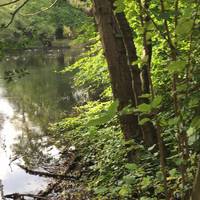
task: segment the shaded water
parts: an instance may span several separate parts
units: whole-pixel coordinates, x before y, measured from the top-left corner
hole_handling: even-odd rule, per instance
[[[28,174],[17,166],[19,162],[23,164],[39,167],[40,163],[45,162],[51,162],[59,155],[59,151],[53,146],[49,146],[50,140],[46,134],[46,128],[49,122],[53,122],[70,112],[73,105],[78,101],[86,97],[79,91],[72,87],[71,80],[74,75],[70,73],[64,74],[59,74],[54,72],[61,70],[65,66],[66,66],[77,56],[80,51],[77,49],[63,51],[57,50],[45,52],[43,51],[28,51],[6,57],[0,64],[0,187],[3,187],[4,194],[18,192],[22,193],[29,192],[35,192],[39,190],[49,182],[48,179],[36,177]],[[21,78],[13,79],[15,80],[7,84],[3,78],[5,71],[22,68],[25,67],[29,74]]]

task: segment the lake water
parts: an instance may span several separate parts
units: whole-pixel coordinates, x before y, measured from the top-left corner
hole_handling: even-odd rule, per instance
[[[53,50],[49,51],[29,50],[23,52],[17,53],[6,56],[0,64],[0,182],[1,192],[0,196],[17,192],[22,193],[34,193],[44,188],[49,183],[49,179],[39,177],[27,174],[16,164],[19,163],[29,166],[41,167],[40,164],[47,161],[55,159],[59,155],[59,151],[53,146],[49,145],[49,138],[46,130],[48,123],[54,122],[64,116],[71,111],[72,107],[76,102],[81,101],[88,96],[73,87],[72,83],[73,73],[61,74],[55,72],[62,70],[64,66],[69,65],[80,52],[79,48],[71,50]],[[5,81],[5,72],[16,72],[20,69],[24,70],[28,73],[20,78],[18,73],[14,73],[13,80],[10,82]]]

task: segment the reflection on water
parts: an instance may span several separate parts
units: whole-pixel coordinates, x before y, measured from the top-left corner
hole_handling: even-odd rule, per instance
[[[19,122],[17,118],[18,117],[20,118],[17,113],[15,113],[14,109],[8,101],[8,100],[3,97],[2,87],[1,89],[0,96],[0,102],[1,108],[0,106],[1,121],[0,142],[1,146],[0,151],[0,160],[1,164],[0,177],[4,186],[4,192],[7,193],[17,192],[32,191],[36,191],[38,188],[38,184],[39,182],[41,186],[45,184],[45,180],[43,179],[38,180],[38,178],[24,173],[24,171],[17,166],[15,165],[10,165],[10,159],[12,156],[11,145],[15,143],[15,138],[20,135],[22,134],[22,130],[21,130],[15,125],[19,125]]]
[[[0,161],[1,165],[0,176],[0,182],[4,187],[4,193],[23,192],[32,192],[41,189],[41,186],[47,184],[48,180],[44,178],[40,178],[27,174],[15,164],[21,162],[22,163],[33,168],[41,168],[45,164],[46,166],[51,164],[59,153],[57,149],[51,146],[51,142],[46,133],[46,128],[48,123],[53,122],[72,110],[71,108],[81,95],[81,91],[76,91],[71,85],[71,80],[72,74],[63,75],[54,72],[60,70],[72,60],[78,54],[78,50],[66,52],[52,51],[47,53],[27,51],[20,55],[8,56],[0,65],[0,144]],[[15,81],[8,84],[3,80],[2,76],[5,70],[9,70],[26,67],[30,74]]]

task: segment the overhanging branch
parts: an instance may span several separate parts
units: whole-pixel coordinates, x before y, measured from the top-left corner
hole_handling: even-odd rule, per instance
[[[0,3],[0,7],[8,6],[9,5],[14,4],[22,0],[15,0],[13,1],[1,4]]]
[[[34,13],[29,13],[21,15],[23,16],[33,16],[39,14],[48,10],[54,6],[58,1],[59,0],[55,0],[50,6],[42,9]]]
[[[0,26],[3,28],[8,28],[12,23],[13,22],[16,15],[30,0],[27,0],[22,4],[12,13],[11,14],[11,18],[9,22],[5,25]]]

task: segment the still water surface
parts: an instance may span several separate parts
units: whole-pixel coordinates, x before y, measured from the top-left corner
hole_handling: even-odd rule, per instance
[[[86,96],[80,91],[76,90],[71,83],[73,73],[61,74],[54,71],[60,71],[77,57],[80,51],[77,48],[72,50],[52,50],[47,52],[41,51],[27,51],[7,56],[0,64],[0,187],[3,188],[3,193],[8,194],[17,192],[22,193],[30,193],[38,191],[43,187],[48,184],[49,180],[44,178],[41,178],[27,174],[17,166],[17,163],[39,166],[40,163],[50,158],[53,160],[60,152],[53,146],[49,146],[49,139],[46,133],[47,123],[54,122],[68,113],[70,113],[72,106],[79,101],[83,101]],[[17,78],[13,81],[8,83],[3,79],[6,70],[20,69],[25,67],[29,74],[21,78]],[[0,194],[0,199],[2,198],[2,194]]]

